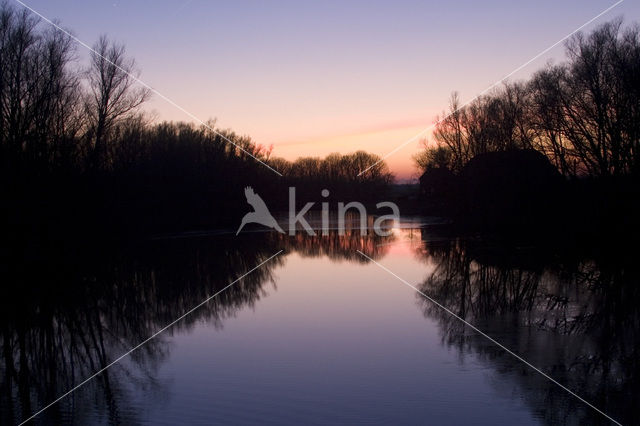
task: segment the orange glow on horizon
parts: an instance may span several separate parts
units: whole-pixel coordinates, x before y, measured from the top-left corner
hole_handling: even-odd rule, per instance
[[[332,153],[346,154],[362,150],[378,155],[382,157],[417,134],[424,131],[430,125],[424,121],[418,124],[415,120],[411,122],[397,123],[389,125],[381,125],[364,131],[289,142],[273,143],[273,150],[272,155],[293,161],[301,157],[325,157]],[[430,131],[410,143],[384,160],[397,180],[404,180],[418,177],[418,171],[413,162],[412,155],[420,149],[420,140],[430,135]]]

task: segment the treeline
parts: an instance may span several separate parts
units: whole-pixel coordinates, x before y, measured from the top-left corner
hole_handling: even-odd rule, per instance
[[[576,34],[566,44],[567,61],[556,65],[550,65],[523,82],[507,83],[501,88],[462,107],[456,92],[452,95],[449,113],[437,121],[433,135],[435,145],[429,146],[415,157],[416,163],[424,170],[435,167],[445,167],[458,173],[471,158],[484,153],[517,149],[533,149],[543,153],[562,174],[569,177],[604,177],[637,174],[640,169],[640,32],[638,25],[622,26],[622,20],[618,19],[600,26],[588,35]]]
[[[6,231],[21,238],[28,234],[38,238],[71,232],[138,233],[171,231],[234,224],[248,207],[242,191],[245,186],[254,186],[266,201],[270,197],[284,202],[288,183],[308,190],[327,185],[340,186],[349,194],[371,193],[383,188],[392,179],[386,168],[375,168],[356,178],[357,173],[379,159],[363,152],[344,156],[336,154],[324,159],[302,159],[292,163],[272,157],[269,149],[229,130],[215,129],[215,121],[201,126],[184,123],[152,123],[140,107],[150,96],[150,91],[136,82],[139,72],[133,59],[128,57],[124,46],[101,37],[93,47],[88,66],[81,65],[74,40],[55,28],[43,25],[26,10],[16,9],[5,3],[0,6],[0,194],[4,205],[0,220]],[[269,164],[285,176],[281,178],[258,161]]]
[[[344,202],[355,201],[376,203],[384,199],[393,180],[393,176],[384,162],[378,163],[381,157],[364,151],[358,151],[354,153],[345,155],[337,153],[330,154],[324,158],[314,157],[302,157],[292,162],[279,158],[271,158],[268,162],[283,174],[282,182],[287,186],[294,186],[300,195],[297,199],[307,201],[339,201]],[[323,189],[329,190],[329,196],[325,198],[320,196]],[[370,166],[377,164],[374,168]]]

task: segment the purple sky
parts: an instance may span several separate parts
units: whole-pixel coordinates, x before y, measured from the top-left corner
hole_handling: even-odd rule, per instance
[[[218,126],[252,136],[259,144],[274,145],[274,154],[290,159],[303,155],[323,156],[331,152],[350,152],[363,149],[383,155],[433,123],[435,116],[446,108],[451,91],[459,91],[463,101],[471,98],[616,2],[612,1],[549,1],[525,2],[503,1],[397,1],[377,2],[371,1],[271,2],[183,0],[75,1],[28,0],[24,2],[49,18],[55,18],[90,45],[103,33],[126,44],[128,53],[136,59],[144,81],[201,119],[217,118]],[[410,156],[419,148],[413,142],[386,160],[400,179],[415,174]],[[640,2],[627,0],[584,30],[621,15],[627,23],[640,21]],[[193,120],[156,95],[145,107],[161,120]],[[511,81],[525,78],[550,60],[561,61],[565,52],[561,44],[511,77]],[[80,47],[77,54],[86,60],[87,50]]]

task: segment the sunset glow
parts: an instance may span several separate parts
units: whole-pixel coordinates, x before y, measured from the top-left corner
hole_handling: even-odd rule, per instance
[[[0,424],[165,425],[185,424],[290,425],[311,424],[480,425],[640,424],[640,285],[639,251],[640,217],[640,3],[636,0],[507,1],[251,0],[0,0],[0,256],[0,347]]]
[[[72,29],[78,37],[91,44],[102,32],[126,44],[128,53],[137,60],[143,80],[202,120],[216,117],[218,125],[252,137],[257,143],[274,146],[273,154],[290,160],[302,156],[321,156],[334,151],[346,153],[361,149],[382,155],[432,124],[437,114],[446,109],[450,92],[457,90],[468,100],[569,33],[606,6],[603,1],[538,2],[532,6],[497,0],[491,5],[462,1],[451,3],[407,2],[404,6],[365,2],[325,2],[316,5],[282,2],[268,6],[259,2],[213,3],[199,0],[114,2],[87,1],[64,8],[42,0],[34,0],[32,6]],[[417,174],[410,158],[418,145],[411,143],[387,161],[398,178],[405,179]],[[193,120],[158,97],[149,100],[146,109],[154,112],[157,120]],[[523,79],[550,59],[563,57],[563,46],[558,46],[513,77]],[[640,7],[628,1],[616,9],[614,16],[623,14],[628,21],[640,18]],[[88,53],[81,49],[77,52],[82,58]]]

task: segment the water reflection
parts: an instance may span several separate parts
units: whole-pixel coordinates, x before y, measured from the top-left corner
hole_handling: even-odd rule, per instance
[[[277,250],[273,241],[267,238],[259,245],[220,244],[209,241],[174,241],[141,247],[126,253],[115,254],[105,250],[90,255],[60,256],[54,252],[46,253],[46,258],[28,263],[17,261],[5,264],[4,280],[8,296],[2,300],[2,363],[1,378],[2,394],[0,423],[11,424],[31,414],[151,335],[251,268],[273,255]],[[112,423],[136,423],[136,411],[128,407],[127,393],[155,387],[154,371],[167,355],[169,349],[162,335],[146,344],[127,361],[116,365],[64,401],[42,414],[48,422],[69,424],[70,405],[85,407],[97,404],[104,419]],[[194,323],[205,320],[216,325],[239,308],[256,303],[264,293],[263,284],[273,279],[271,270],[283,260],[276,258],[239,282],[173,327],[167,334],[192,327]],[[83,423],[83,415],[96,415],[77,409],[72,420]],[[137,389],[130,389],[132,382]]]
[[[291,236],[278,234],[281,245],[289,251],[295,251],[305,257],[318,257],[325,256],[331,260],[336,261],[345,260],[362,263],[366,263],[368,261],[360,255],[358,251],[365,253],[373,259],[378,259],[383,257],[388,250],[389,246],[383,243],[394,241],[395,236],[381,237],[374,234],[362,236],[359,231],[348,231],[343,235],[339,235],[337,231],[333,230],[326,236],[321,235],[311,236],[301,233]]]
[[[350,229],[343,237],[333,231],[327,236],[287,235],[251,232],[237,238],[224,236],[159,240],[123,251],[110,248],[80,248],[68,253],[45,249],[40,256],[13,255],[1,263],[6,296],[0,302],[2,357],[0,363],[0,424],[16,424],[169,323],[281,249],[284,254],[270,261],[91,382],[42,414],[38,421],[47,424],[92,423],[135,424],[144,422],[134,400],[141,392],[154,395],[155,404],[161,405],[172,384],[159,379],[158,370],[171,356],[171,334],[187,332],[202,322],[217,328],[243,308],[254,306],[276,287],[278,267],[286,267],[287,254],[327,259],[327,277],[331,276],[336,261],[367,264],[357,249],[380,261],[399,245],[409,244],[408,255],[416,258],[412,268],[425,276],[419,289],[480,328],[624,424],[640,422],[635,406],[640,390],[640,355],[637,344],[640,318],[635,301],[639,300],[638,272],[629,256],[570,256],[537,249],[507,246],[440,235],[425,228],[397,230],[392,237],[364,236]],[[605,419],[423,298],[416,299],[427,318],[437,323],[444,345],[454,349],[461,360],[471,356],[478,358],[500,378],[493,384],[500,392],[522,396],[534,416],[549,424],[608,423]]]
[[[639,272],[629,255],[591,257],[555,256],[547,251],[511,246],[492,246],[480,241],[455,239],[431,242],[433,235],[423,231],[425,243],[415,249],[417,256],[434,268],[418,288],[502,343],[623,424],[639,424],[640,416],[635,408],[640,394],[640,334],[640,314],[636,305],[640,297]],[[426,316],[439,321],[443,343],[458,350],[461,357],[471,353],[479,356],[503,378],[495,384],[506,389],[512,384],[518,387],[533,410],[541,414],[547,424],[566,424],[611,423],[602,416],[528,368],[420,295],[418,299]]]
[[[0,424],[14,424],[29,416],[145,339],[280,250],[297,251],[306,256],[327,256],[332,259],[361,260],[355,250],[362,250],[377,258],[383,255],[385,249],[377,247],[381,237],[350,231],[340,237],[335,230],[327,236],[310,237],[302,234],[292,237],[275,233],[252,233],[239,238],[224,237],[160,240],[121,252],[104,248],[63,254],[53,249],[39,256],[16,256],[3,262],[2,272],[6,295],[1,301],[2,359],[0,366]],[[42,414],[37,420],[47,423],[65,424],[100,419],[109,423],[138,423],[137,412],[130,404],[130,395],[141,390],[162,393],[162,385],[154,378],[157,368],[169,354],[170,347],[165,336],[161,335],[145,344],[128,359],[118,363],[84,387]],[[272,270],[286,261],[284,254],[270,261],[173,326],[165,335],[187,330],[202,321],[220,328],[224,319],[245,307],[250,307],[266,294],[265,283],[276,285]],[[85,407],[96,406],[90,413]]]

